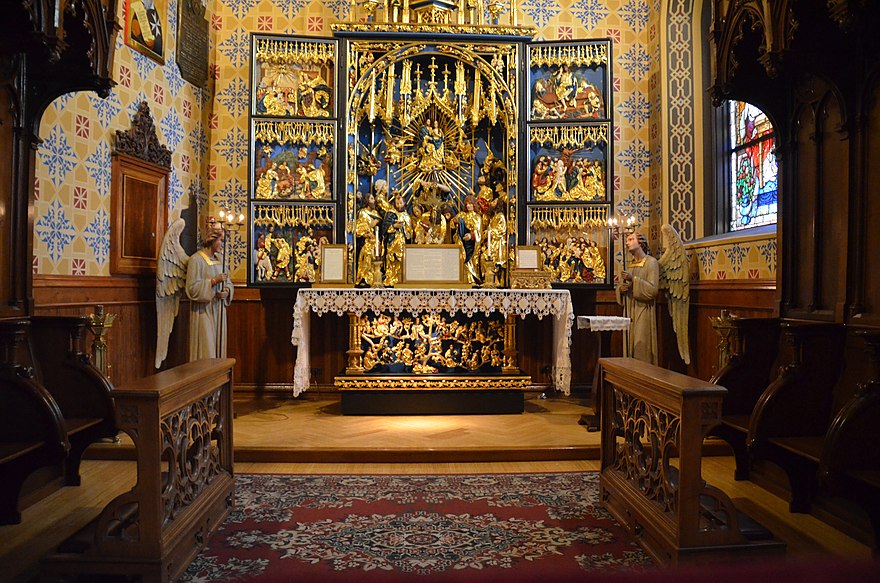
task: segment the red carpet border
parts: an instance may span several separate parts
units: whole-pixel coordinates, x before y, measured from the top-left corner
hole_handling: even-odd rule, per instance
[[[393,583],[397,581],[525,581],[600,580],[599,572],[645,569],[652,562],[599,504],[598,472],[569,472],[561,473],[427,475],[236,475],[236,508],[180,580],[186,582],[231,581],[353,581]]]

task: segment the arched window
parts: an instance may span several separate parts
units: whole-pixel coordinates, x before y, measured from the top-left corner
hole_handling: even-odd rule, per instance
[[[726,183],[723,189],[726,199],[721,205],[727,230],[732,232],[759,226],[775,224],[777,220],[778,198],[778,170],[775,152],[776,136],[773,126],[765,113],[753,105],[739,101],[729,101],[725,103],[723,116],[725,129],[724,152]]]

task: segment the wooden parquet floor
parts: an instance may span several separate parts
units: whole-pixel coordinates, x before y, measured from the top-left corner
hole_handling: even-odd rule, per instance
[[[284,462],[428,462],[535,461],[539,460],[598,459],[599,434],[577,423],[581,415],[593,412],[584,400],[569,398],[534,398],[526,400],[524,413],[516,415],[347,416],[341,414],[339,401],[335,399],[309,400],[253,401],[236,405],[237,416],[234,422],[234,441],[237,461]]]

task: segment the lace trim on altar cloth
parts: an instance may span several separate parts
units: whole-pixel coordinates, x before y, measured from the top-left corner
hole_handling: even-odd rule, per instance
[[[349,312],[360,316],[367,312],[389,312],[398,316],[401,312],[434,313],[444,311],[452,315],[461,312],[469,317],[482,312],[487,315],[493,312],[521,317],[534,315],[541,319],[546,316],[554,316],[554,342],[555,364],[553,368],[553,378],[556,389],[566,395],[570,394],[571,372],[570,356],[571,330],[574,321],[570,293],[566,290],[457,290],[351,289],[302,289],[298,291],[293,312],[293,328],[290,341],[297,347],[293,393],[295,397],[308,388],[310,380],[308,310],[320,316],[331,311],[340,316]]]
[[[390,289],[301,289],[297,296],[297,305],[302,302],[318,315],[333,311],[339,315],[351,312],[359,316],[368,311],[398,314],[403,311],[429,313],[445,311],[453,315],[460,311],[469,317],[479,313],[501,312],[505,315],[515,314],[521,317],[532,314],[540,318],[547,315],[560,316],[569,308],[571,302],[568,290],[412,290]]]

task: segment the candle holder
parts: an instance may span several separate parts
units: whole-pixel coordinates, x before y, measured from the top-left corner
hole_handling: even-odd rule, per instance
[[[94,366],[104,374],[109,380],[111,366],[107,355],[108,347],[106,337],[116,318],[116,314],[106,313],[103,305],[96,305],[94,313],[89,315],[88,329],[93,336],[93,341],[91,345],[91,358]]]
[[[609,218],[607,224],[609,231],[609,238],[613,240],[617,239],[623,242],[622,264],[624,272],[626,269],[626,258],[627,250],[625,247],[625,238],[636,231],[636,216],[626,216],[620,217],[616,215]]]
[[[224,240],[222,256],[222,272],[227,274],[227,246],[229,242],[229,236],[231,232],[238,232],[244,225],[246,216],[242,213],[237,216],[221,208],[218,213],[219,220],[215,219],[213,216],[209,217],[209,224],[214,228],[218,228],[222,230],[224,234]],[[225,289],[227,282],[223,282],[221,289]]]
[[[105,312],[103,305],[95,305],[95,312],[88,316],[89,320],[87,327],[93,338],[90,357],[94,366],[109,380],[111,367],[108,356],[108,352],[107,335],[117,316],[113,314]],[[104,443],[112,443],[117,444],[121,443],[121,438],[118,434],[111,437],[107,437],[100,439]]]
[[[383,257],[379,256],[374,256],[372,265],[373,271],[373,284],[369,287],[378,288],[385,288],[384,284],[382,268],[384,262]]]

